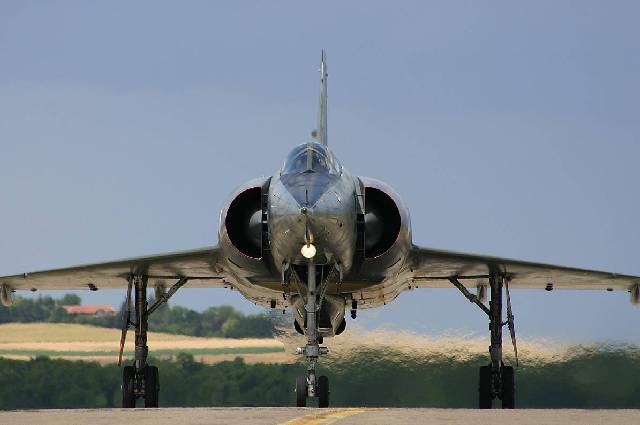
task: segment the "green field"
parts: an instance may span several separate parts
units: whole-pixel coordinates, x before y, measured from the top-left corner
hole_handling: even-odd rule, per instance
[[[319,373],[328,375],[331,385],[332,406],[472,408],[476,406],[478,367],[487,362],[486,355],[465,356],[462,360],[451,356],[422,357],[391,350],[365,349],[344,357],[327,359],[320,364]],[[596,350],[576,350],[572,355],[561,360],[538,363],[525,360],[516,371],[517,407],[546,408],[640,408],[640,363],[637,352],[620,347],[603,347]],[[296,376],[303,373],[306,368],[304,362],[287,364],[248,364],[240,359],[209,364],[198,363],[190,354],[179,354],[171,360],[150,359],[151,363],[159,366],[161,387],[160,406],[292,406],[294,401],[293,385]],[[0,409],[47,408],[81,408],[118,407],[120,403],[121,370],[112,364],[39,358],[27,361],[0,359]]]

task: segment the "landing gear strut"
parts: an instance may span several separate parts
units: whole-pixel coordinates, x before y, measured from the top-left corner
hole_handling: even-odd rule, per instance
[[[307,398],[318,397],[318,406],[325,409],[329,404],[329,385],[328,378],[324,376],[317,377],[315,369],[320,355],[328,353],[328,348],[318,346],[322,339],[318,334],[317,314],[318,312],[317,304],[316,275],[316,267],[312,259],[309,259],[307,267],[307,301],[305,305],[307,343],[305,347],[298,347],[297,352],[305,355],[308,363],[307,376],[299,376],[296,381],[296,407],[305,407],[307,402]]]
[[[148,316],[171,297],[188,279],[180,277],[178,281],[168,292],[158,291],[158,296],[153,305],[148,308],[147,297],[147,287],[148,277],[143,275],[133,275],[128,278],[129,285],[127,290],[126,309],[120,344],[119,365],[122,361],[122,357],[127,330],[133,326],[135,330],[135,352],[133,365],[123,367],[122,396],[122,408],[135,408],[137,398],[144,398],[144,407],[158,407],[159,395],[159,377],[158,368],[147,364],[148,350],[147,342]],[[131,320],[131,294],[133,288],[134,294],[134,321]]]
[[[479,376],[479,409],[490,409],[494,399],[501,399],[503,409],[513,409],[515,405],[515,375],[513,367],[504,365],[502,358],[502,326],[508,325],[517,361],[517,350],[513,317],[508,286],[508,282],[502,274],[491,274],[489,280],[491,297],[488,309],[476,295],[470,293],[459,281],[460,277],[449,279],[465,296],[470,301],[478,305],[489,317],[490,342],[489,351],[491,361],[489,365],[480,367]],[[502,322],[502,293],[504,284],[506,285],[507,299],[507,321]]]
[[[135,322],[131,323],[129,316],[124,320],[128,321],[123,329],[123,339],[121,343],[121,351],[124,344],[124,336],[129,325],[135,325],[135,355],[133,365],[123,367],[123,373],[122,392],[123,400],[122,404],[124,408],[135,408],[136,398],[144,398],[145,407],[158,407],[159,383],[158,368],[147,364],[148,349],[147,342],[148,315],[146,294],[147,286],[147,277],[135,275],[129,279],[129,286],[127,294],[127,306],[130,302],[131,288],[133,284],[135,297],[134,304]]]

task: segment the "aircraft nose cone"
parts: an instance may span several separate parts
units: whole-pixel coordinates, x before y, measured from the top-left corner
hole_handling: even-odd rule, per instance
[[[315,264],[327,264],[336,260],[348,269],[352,262],[355,237],[355,196],[351,196],[354,188],[348,185],[351,181],[337,176],[318,173],[298,173],[298,174],[276,176],[270,188],[270,197],[268,221],[271,251],[275,261],[279,264],[286,262],[299,265],[307,263],[308,258],[302,251],[303,245],[313,244],[316,251],[313,256]]]
[[[300,206],[304,208],[309,208],[314,206],[322,196],[336,181],[335,177],[325,173],[301,173],[297,174],[283,175],[281,179],[284,186]],[[305,214],[307,210],[304,213],[301,208],[301,213]]]

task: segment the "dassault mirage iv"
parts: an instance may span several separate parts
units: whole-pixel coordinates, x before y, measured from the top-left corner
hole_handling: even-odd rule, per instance
[[[456,288],[488,316],[490,335],[489,362],[479,370],[479,408],[491,408],[494,400],[499,399],[503,408],[513,408],[515,404],[514,368],[503,363],[502,348],[502,328],[507,325],[517,359],[515,331],[509,291],[514,288],[543,289],[623,290],[630,292],[632,302],[637,304],[640,293],[640,277],[444,251],[418,247],[412,242],[409,212],[396,192],[379,180],[351,175],[329,148],[327,133],[327,62],[323,51],[320,69],[320,97],[318,123],[311,140],[292,148],[283,165],[273,176],[250,181],[235,191],[221,212],[217,246],[187,251],[1,277],[1,300],[6,306],[12,302],[12,292],[20,290],[126,288],[126,307],[121,341],[120,362],[127,329],[135,329],[135,355],[133,364],[123,367],[123,407],[135,407],[136,399],[143,399],[146,407],[158,406],[159,386],[158,368],[147,364],[147,318],[182,287],[222,287],[236,290],[253,303],[276,309],[292,309],[294,329],[306,336],[306,345],[296,350],[308,360],[307,372],[295,381],[296,406],[306,406],[308,398],[316,398],[320,408],[329,406],[329,384],[327,376],[316,376],[317,361],[329,349],[322,344],[325,338],[341,334],[346,328],[345,311],[355,320],[358,309],[378,307],[393,301],[403,291],[424,288]],[[156,295],[153,305],[147,303],[148,287],[154,288]],[[506,317],[503,316],[503,292],[506,306]]]

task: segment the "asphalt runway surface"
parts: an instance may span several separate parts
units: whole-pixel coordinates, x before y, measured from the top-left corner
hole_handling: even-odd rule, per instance
[[[37,410],[0,412],[0,424],[25,425],[39,424],[54,425],[98,425],[115,424],[160,425],[190,424],[197,425],[214,424],[265,425],[269,424],[304,425],[337,424],[343,425],[364,424],[385,425],[390,424],[433,425],[440,424],[509,425],[513,424],[524,425],[587,425],[592,424],[619,425],[640,424],[640,410],[583,410],[561,409],[553,410],[533,409],[499,410],[449,409],[361,408],[333,408],[327,409],[305,408],[246,408],[182,408],[136,409],[131,410],[115,409]]]

